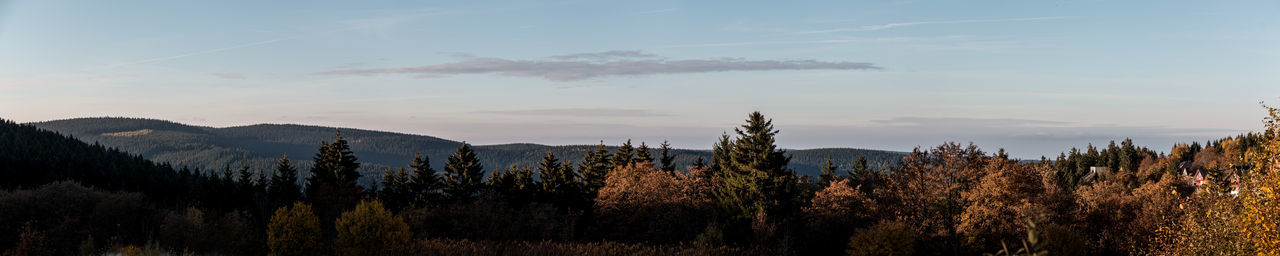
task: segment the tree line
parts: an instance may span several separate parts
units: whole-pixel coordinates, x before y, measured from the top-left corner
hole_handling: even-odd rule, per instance
[[[256,172],[247,167],[208,172],[157,164],[111,149],[71,142],[75,139],[7,122],[0,136],[3,145],[42,145],[42,147],[0,147],[5,191],[0,193],[0,244],[13,245],[5,251],[14,255],[160,251],[180,253],[269,254],[282,255],[513,254],[820,255],[1044,255],[1200,254],[1275,253],[1279,212],[1273,207],[1280,182],[1280,127],[1275,122],[1278,110],[1271,108],[1266,131],[1208,142],[1175,145],[1168,155],[1136,146],[1129,139],[1101,148],[1072,149],[1053,160],[1019,161],[1001,150],[990,154],[971,144],[947,143],[929,148],[916,148],[897,165],[879,170],[860,158],[842,166],[829,159],[818,177],[802,176],[789,167],[790,157],[776,145],[777,129],[759,112],[749,114],[744,124],[719,138],[709,159],[699,157],[689,166],[675,166],[669,144],[625,143],[610,151],[603,143],[576,162],[549,152],[536,163],[495,168],[483,166],[472,146],[464,142],[444,160],[443,170],[435,170],[428,157],[418,154],[403,167],[387,168],[376,185],[359,184],[361,162],[340,133],[320,145],[304,175],[288,156],[281,157],[271,172]],[[1183,173],[1205,173],[1203,186]],[[1089,175],[1090,167],[1107,167],[1111,172]]]

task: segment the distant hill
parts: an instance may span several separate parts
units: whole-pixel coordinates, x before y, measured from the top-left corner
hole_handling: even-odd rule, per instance
[[[179,178],[170,166],[158,164],[133,154],[95,144],[86,143],[66,136],[29,125],[22,125],[0,118],[0,189],[31,188],[55,182],[70,180],[83,185],[106,190],[119,190],[145,193],[155,199],[172,200],[179,197],[178,193],[183,193],[187,191],[188,184]],[[13,229],[3,229],[7,232]]]
[[[176,166],[186,166],[206,171],[240,167],[246,164],[256,170],[269,170],[278,158],[286,154],[304,169],[309,168],[313,156],[322,141],[332,141],[339,130],[363,165],[364,182],[371,181],[389,167],[406,166],[415,153],[427,155],[437,170],[441,170],[447,156],[459,146],[461,142],[428,136],[369,130],[286,124],[262,124],[221,128],[195,126],[161,120],[133,118],[77,118],[33,123],[29,125],[68,135],[89,143],[96,143],[139,155],[157,162],[166,162]],[[486,169],[492,170],[513,165],[532,165],[551,150],[560,158],[580,162],[587,150],[594,149],[595,145],[552,146],[535,144],[476,145],[475,149]],[[843,169],[849,169],[857,156],[865,156],[872,165],[894,165],[905,153],[888,151],[845,148],[788,150],[793,159],[790,166],[802,175],[816,176],[820,167],[828,156]],[[711,153],[706,150],[692,150],[674,149],[677,167],[691,165],[698,155],[709,160]],[[656,156],[658,152],[655,147],[651,153]],[[614,150],[616,145],[609,145],[609,150]]]

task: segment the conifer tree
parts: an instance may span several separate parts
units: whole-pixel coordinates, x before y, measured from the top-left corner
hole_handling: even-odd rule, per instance
[[[384,172],[380,188],[377,194],[378,198],[389,208],[395,210],[403,209],[411,204],[415,196],[409,183],[410,178],[408,173],[402,168],[395,170],[391,168],[387,168]]]
[[[622,167],[630,165],[633,161],[633,148],[631,144],[631,140],[629,138],[623,145],[619,147],[613,156],[612,161],[612,166],[616,168],[617,167]]]
[[[238,179],[235,181],[234,192],[234,196],[237,203],[237,208],[244,209],[247,205],[243,203],[253,201],[256,186],[253,180],[253,175],[246,161],[245,161],[242,166],[237,172]]]
[[[437,191],[440,183],[440,177],[430,165],[429,158],[423,155],[415,153],[415,156],[411,162],[410,166],[412,173],[408,181],[408,185],[413,196],[414,203],[424,205],[434,201],[439,196]]]
[[[637,150],[637,156],[633,163],[647,163],[651,165],[654,159],[652,157],[649,151],[649,147],[647,146],[645,142],[642,142]]]
[[[229,184],[234,182],[235,180],[234,181],[233,171],[230,169],[229,164],[224,166],[224,170],[222,172],[222,176],[221,178],[224,183],[228,183],[229,186]]]
[[[445,166],[445,192],[452,198],[456,200],[472,198],[479,190],[483,184],[484,174],[483,167],[476,155],[469,145],[463,142],[462,146],[459,147],[454,154],[450,155]]]
[[[669,142],[664,140],[664,141],[660,146],[660,154],[661,170],[670,173],[674,173],[676,168],[674,165],[674,156],[670,152],[671,148]]]
[[[237,172],[238,176],[237,184],[243,189],[248,190],[253,186],[253,176],[251,170],[248,165],[247,160]]]
[[[612,168],[609,154],[602,140],[596,149],[588,151],[586,156],[579,167],[579,171],[581,176],[585,191],[589,196],[594,197],[595,192],[600,188],[604,186],[605,179],[608,173]]]
[[[700,155],[698,156],[697,156],[694,162],[693,168],[698,169],[702,169],[707,167],[704,158]]]
[[[268,190],[268,195],[273,203],[272,208],[290,205],[301,199],[301,189],[297,182],[298,171],[291,163],[286,154],[277,163],[275,170],[270,179]]]
[[[493,172],[486,181],[493,190],[507,200],[510,205],[517,206],[524,206],[530,202],[534,194],[539,188],[533,178],[531,169],[527,166],[520,166],[512,165],[506,170]]]
[[[833,163],[831,158],[827,156],[825,164],[821,167],[820,171],[821,175],[820,175],[818,184],[823,187],[826,187],[830,182],[834,181],[837,168]]]
[[[555,157],[552,151],[548,150],[547,154],[539,163],[537,170],[540,180],[540,192],[544,196],[543,200],[564,207],[568,206],[575,201],[577,190],[576,178],[571,164],[562,163],[559,159]]]
[[[314,158],[314,163],[310,171],[311,175],[307,180],[307,185],[305,190],[307,199],[313,204],[317,214],[323,219],[326,226],[342,212],[355,206],[363,197],[363,188],[356,183],[360,175],[356,170],[361,166],[357,161],[357,157],[351,152],[346,140],[342,138],[340,132],[336,132],[334,143],[322,142],[318,152]]]
[[[867,160],[865,156],[859,156],[855,161],[852,169],[848,171],[849,176],[855,186],[861,186],[864,190],[870,188],[870,183],[873,175],[870,170],[868,164]]]
[[[739,136],[732,145],[733,151],[731,161],[722,170],[723,184],[715,193],[719,204],[731,217],[740,220],[750,219],[762,213],[772,219],[787,217],[795,182],[795,175],[786,167],[790,159],[783,150],[778,150],[773,137],[778,133],[773,128],[771,121],[758,112],[754,112],[749,115],[746,124],[734,130]]]
[[[733,153],[733,142],[727,133],[722,133],[721,139],[713,145],[713,152],[710,169],[714,175],[720,175],[722,171],[728,168],[732,161]]]

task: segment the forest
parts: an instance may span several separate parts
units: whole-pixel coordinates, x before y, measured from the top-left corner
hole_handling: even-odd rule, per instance
[[[417,154],[433,159],[446,159],[462,142],[428,136],[379,131],[332,127],[285,124],[262,124],[216,128],[183,124],[170,121],[138,118],[100,117],[96,118],[79,118],[30,123],[39,128],[61,133],[89,143],[95,143],[140,155],[150,160],[189,168],[195,171],[220,171],[224,169],[248,166],[254,171],[271,170],[281,156],[304,156],[291,162],[300,168],[311,168],[313,154],[321,141],[332,140],[336,129],[340,130],[351,149],[359,153],[361,162],[359,183],[367,186],[378,182],[386,168],[403,166]],[[588,151],[596,150],[599,144],[554,146],[524,143],[489,145],[471,145],[483,165],[495,168],[529,164],[538,161],[550,150],[560,158],[575,161],[583,159]],[[838,165],[851,165],[860,156],[866,158],[871,166],[888,165],[898,161],[906,152],[845,148],[819,148],[786,151],[792,159],[788,166],[799,174],[816,176],[829,156]],[[711,151],[671,148],[669,153],[675,157],[674,162],[677,166],[689,166],[698,157],[711,158]],[[633,140],[633,150],[647,148],[650,154],[657,154],[662,141]],[[443,161],[434,161],[431,166],[439,171],[443,166]],[[606,145],[606,149],[614,151],[625,142],[618,140],[619,145]]]
[[[892,165],[868,164],[868,159],[827,159],[817,175],[800,175],[791,166],[792,157],[778,147],[773,122],[759,112],[749,114],[742,125],[719,138],[710,154],[680,166],[666,143],[652,147],[599,145],[572,159],[549,149],[538,161],[508,166],[485,166],[474,146],[460,142],[445,158],[418,154],[401,167],[385,167],[375,183],[361,183],[361,152],[353,150],[341,131],[321,142],[312,155],[281,156],[269,170],[244,165],[205,171],[152,161],[131,153],[24,124],[0,121],[0,251],[7,255],[352,255],[1280,255],[1280,110],[1266,106],[1263,131],[1203,142],[1173,145],[1167,152],[1137,146],[1130,140],[1073,148],[1054,158],[1032,160],[1013,159],[1002,149],[990,153],[971,143],[946,142],[932,147],[917,147]]]

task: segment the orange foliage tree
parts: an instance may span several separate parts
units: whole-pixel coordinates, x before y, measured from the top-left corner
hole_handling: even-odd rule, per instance
[[[670,173],[659,170],[649,165],[628,165],[616,168],[608,173],[604,185],[597,193],[595,210],[599,218],[601,231],[607,237],[620,240],[666,242],[685,241],[691,239],[690,234],[696,234],[705,227],[713,208],[711,180],[702,174],[703,170],[692,170],[688,173]]]
[[[1242,153],[1252,167],[1244,176],[1237,194],[1225,193],[1226,189],[1201,189],[1212,192],[1198,194],[1180,206],[1188,212],[1176,223],[1159,229],[1161,236],[1158,254],[1169,255],[1212,255],[1216,254],[1257,255],[1280,255],[1280,122],[1280,109],[1264,106],[1270,114],[1264,121],[1266,129],[1262,135],[1263,141],[1260,147],[1240,150],[1238,145],[1224,144],[1228,150],[1224,150],[1224,154],[1230,156]]]
[[[808,206],[802,208],[803,215],[806,219],[810,245],[816,251],[826,253],[838,252],[844,248],[843,241],[852,235],[852,232],[858,228],[866,227],[876,218],[875,213],[878,209],[875,201],[852,184],[851,179],[840,179],[830,183],[823,189],[815,194]]]

